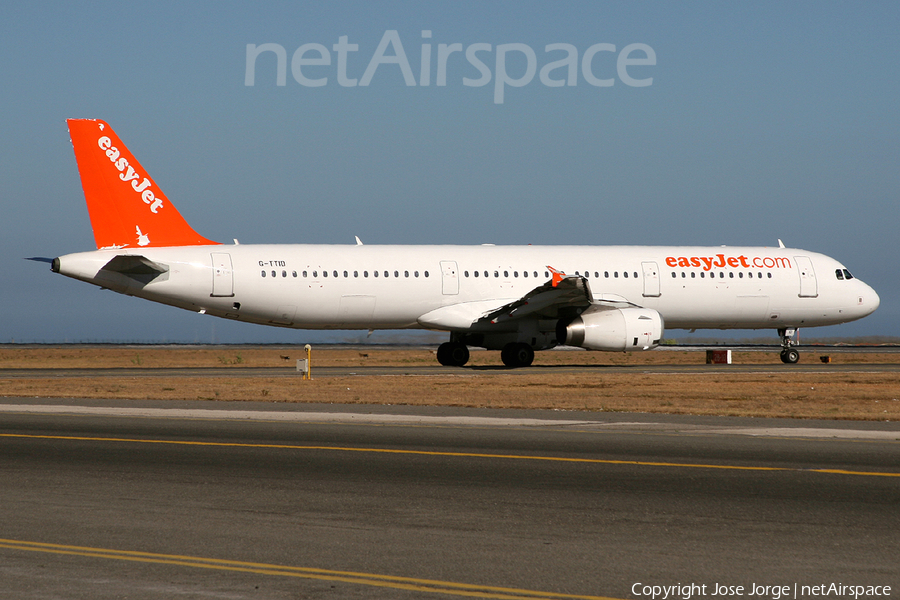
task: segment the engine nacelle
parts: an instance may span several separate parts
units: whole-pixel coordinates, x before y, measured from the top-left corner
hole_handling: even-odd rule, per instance
[[[592,307],[576,318],[569,320],[560,320],[557,325],[557,339],[560,344],[580,347],[592,350],[611,351],[639,351],[653,349],[659,345],[664,330],[663,319],[656,310],[636,307],[620,308],[610,308]]]

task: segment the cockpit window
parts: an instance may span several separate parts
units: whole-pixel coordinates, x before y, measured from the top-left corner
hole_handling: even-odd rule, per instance
[[[836,269],[835,273],[838,280],[844,280],[844,277],[841,269]]]
[[[853,277],[850,272],[846,269],[843,269],[843,273],[846,279],[848,280],[853,279]]]

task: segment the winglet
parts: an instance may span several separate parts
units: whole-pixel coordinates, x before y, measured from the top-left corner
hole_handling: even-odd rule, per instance
[[[148,247],[200,245],[218,244],[201,236],[192,229],[106,122],[92,119],[71,119],[67,121],[86,200],[97,248]]]
[[[551,266],[547,264],[547,267],[550,271],[552,275],[551,284],[553,288],[557,287],[560,282],[567,276],[562,272],[555,269]]]

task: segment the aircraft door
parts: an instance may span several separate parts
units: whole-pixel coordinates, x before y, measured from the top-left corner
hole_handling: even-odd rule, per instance
[[[651,261],[641,262],[643,271],[643,297],[658,297],[661,295],[660,290],[660,276],[658,267],[656,262]]]
[[[799,297],[817,297],[817,282],[816,277],[810,257],[800,256],[795,256],[795,261],[797,265],[800,279],[800,286]]]
[[[444,295],[457,295],[459,292],[459,283],[457,262],[453,261],[441,261],[440,263],[442,275],[442,291]]]
[[[234,297],[233,284],[233,269],[230,254],[226,253],[211,253],[213,272],[212,292],[211,297]]]

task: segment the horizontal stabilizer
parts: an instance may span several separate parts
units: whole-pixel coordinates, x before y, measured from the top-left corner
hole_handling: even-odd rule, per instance
[[[154,276],[168,272],[168,267],[150,260],[145,257],[137,255],[117,255],[101,268],[104,270],[120,273],[127,276],[133,276],[150,275]]]
[[[43,257],[28,257],[24,259],[27,260],[39,262],[43,262],[47,263],[52,264],[54,259],[53,258]]]

